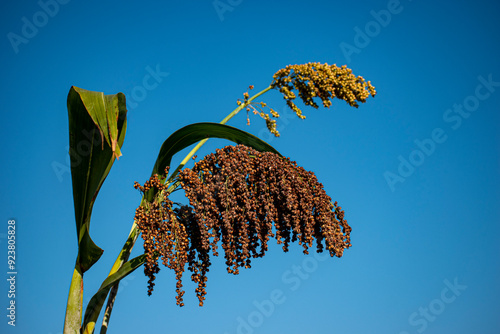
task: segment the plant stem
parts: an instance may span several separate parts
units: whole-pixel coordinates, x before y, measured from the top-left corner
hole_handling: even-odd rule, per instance
[[[129,258],[130,254],[138,236],[138,232],[135,221],[134,222],[126,242],[112,268],[108,276],[108,277],[115,273]],[[105,311],[103,318],[100,334],[106,334],[109,322],[109,321],[119,287],[119,282],[111,288],[108,299]]]
[[[106,334],[108,327],[109,321],[111,314],[112,309],[114,305],[114,301],[115,301],[119,286],[119,283],[118,283],[112,287],[110,291],[105,311],[103,318],[100,334]]]
[[[139,234],[137,227],[136,222],[134,221],[128,238],[112,268],[108,277],[116,272],[128,259]],[[113,286],[109,295],[100,334],[105,334],[108,328],[109,320],[112,310],[118,289],[119,283]],[[232,118],[251,103],[253,100],[272,89],[272,85],[268,87],[251,97],[226,116],[219,124],[225,124]],[[208,139],[205,139],[197,143],[197,144],[186,156],[170,176],[167,182],[169,185],[178,173],[198,150],[205,144]],[[171,187],[175,187],[178,183],[174,182],[168,189],[169,192],[173,190]],[[144,196],[141,201],[141,206],[144,202]],[[100,309],[95,311],[100,312]]]
[[[63,330],[64,334],[79,334],[81,325],[82,317],[83,289],[83,274],[80,269],[78,264],[76,264],[72,277],[68,299],[65,318],[64,328]]]
[[[273,86],[269,86],[250,98],[244,103],[240,105],[224,118],[219,124],[224,124],[246,107],[256,98],[260,96],[270,90]],[[207,139],[201,140],[186,156],[179,165],[174,171],[169,178],[169,181],[173,179],[177,174],[200,148],[208,141],[208,137]]]

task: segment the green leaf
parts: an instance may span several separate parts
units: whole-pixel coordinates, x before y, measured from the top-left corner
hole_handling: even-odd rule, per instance
[[[230,140],[238,144],[242,144],[253,148],[259,151],[267,151],[279,154],[273,147],[257,137],[251,134],[236,128],[224,124],[204,122],[205,123],[196,123],[188,125],[176,131],[169,137],[165,141],[161,147],[159,154],[153,169],[152,175],[156,174],[163,175],[165,167],[169,166],[173,155],[185,148],[201,140],[208,138],[220,138]]]
[[[110,276],[104,281],[99,289],[89,302],[86,309],[83,325],[84,333],[92,333],[94,329],[95,324],[109,291],[113,285],[118,283],[119,281],[127,276],[134,271],[146,261],[146,255],[143,254],[123,264],[118,271]]]
[[[157,174],[164,177],[164,172],[165,168],[170,165],[173,155],[187,147],[201,140],[209,138],[218,138],[230,140],[238,144],[242,144],[263,152],[267,151],[279,154],[273,147],[259,138],[251,134],[234,127],[223,124],[217,123],[202,122],[188,125],[176,131],[166,139],[161,148],[151,175]],[[145,198],[150,201],[155,196],[151,189],[146,195]]]
[[[103,251],[91,240],[89,232],[92,208],[100,188],[109,172],[115,159],[121,157],[121,151],[126,131],[126,107],[125,96],[121,93],[110,95],[81,89],[73,86],[69,92],[67,101],[69,124],[71,169],[76,223],[79,251],[77,259],[83,273],[88,270],[100,257]]]

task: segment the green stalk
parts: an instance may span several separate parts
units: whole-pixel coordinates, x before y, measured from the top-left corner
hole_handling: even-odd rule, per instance
[[[112,268],[108,277],[116,272],[128,259],[139,234],[135,221],[134,221],[128,238]],[[111,313],[118,289],[119,283],[113,286],[109,295],[105,313],[100,333],[105,334],[107,330]],[[222,120],[219,124],[225,124],[258,97],[272,89],[272,85],[259,92],[237,107]],[[170,184],[173,179],[198,150],[205,144],[208,139],[205,139],[201,141],[190,151],[171,175],[166,183]],[[168,191],[172,191],[179,184],[175,182],[168,188]],[[94,312],[100,313],[100,309],[98,310],[94,310]],[[141,205],[143,204],[144,196],[141,201]]]
[[[250,98],[244,103],[240,105],[224,118],[219,124],[224,124],[246,107],[255,99],[270,90],[273,86],[269,86]],[[208,138],[199,142],[188,154],[174,171],[169,178],[171,181],[177,174],[200,148],[208,141]]]
[[[119,286],[119,283],[118,283],[112,287],[109,293],[108,301],[106,307],[101,327],[100,334],[105,334],[107,331],[112,309],[114,305],[114,301],[115,301]]]
[[[113,266],[112,267],[108,277],[115,273],[124,263],[128,261],[130,254],[138,236],[138,232],[135,221],[134,222],[126,242]],[[100,334],[106,334],[111,314],[118,290],[119,286],[119,282],[111,288],[108,299],[105,311],[103,318]]]
[[[74,270],[70,286],[70,291],[68,295],[68,299],[65,318],[64,329],[64,334],[79,334],[82,320],[83,289],[83,274],[77,262]]]

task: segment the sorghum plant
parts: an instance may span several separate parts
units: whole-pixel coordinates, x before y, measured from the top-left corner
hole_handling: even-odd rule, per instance
[[[83,274],[100,258],[102,251],[92,240],[89,233],[90,218],[94,201],[115,159],[120,156],[126,129],[125,98],[123,94],[107,95],[72,87],[68,96],[71,164],[78,244],[78,254],[69,293],[64,333],[93,333],[96,321],[107,298],[101,333],[106,332],[119,281],[142,265],[148,279],[148,295],[153,292],[155,276],[160,272],[160,263],[175,272],[176,279],[177,305],[184,306],[182,277],[186,269],[191,272],[191,280],[198,285],[195,291],[201,307],[204,303],[211,256],[219,256],[219,246],[223,251],[228,273],[238,274],[240,268],[250,268],[252,259],[263,257],[267,253],[269,240],[274,237],[286,253],[290,243],[297,241],[307,255],[314,243],[317,252],[327,251],[331,256],[341,257],[345,249],[351,246],[350,234],[351,228],[346,222],[342,208],[328,196],[313,172],[307,171],[260,139],[239,129],[224,124],[243,109],[248,113],[255,113],[264,119],[270,132],[279,137],[275,124],[280,115],[265,103],[254,100],[274,88],[282,94],[287,104],[301,119],[306,118],[294,101],[298,95],[304,105],[318,108],[317,99],[321,100],[323,106],[329,108],[334,98],[346,101],[350,106],[357,107],[376,92],[371,83],[353,74],[348,67],[316,63],[302,65],[290,65],[276,72],[270,85],[253,96],[245,92],[242,100],[237,100],[238,107],[219,123],[195,123],[177,130],[162,145],[150,178],[144,185],[136,182],[134,186],[143,194],[142,200],[136,211],[130,234],[108,276],[88,304],[82,321]],[[211,137],[228,139],[237,144],[219,149],[200,160],[191,168],[183,168],[206,140]],[[169,171],[172,155],[197,142],[197,144],[174,171]],[[143,240],[144,253],[136,258],[128,259],[139,234]],[[176,189],[183,189],[187,199],[185,204],[173,203],[168,197]],[[91,153],[82,154],[79,148],[85,140],[90,147]]]

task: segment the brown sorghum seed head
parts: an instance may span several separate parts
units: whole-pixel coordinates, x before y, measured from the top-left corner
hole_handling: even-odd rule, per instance
[[[191,273],[191,280],[199,286],[195,290],[201,307],[205,299],[207,276],[211,263],[210,254],[217,256],[219,241],[223,250],[228,273],[238,274],[241,267],[251,268],[251,259],[265,256],[270,238],[275,238],[286,252],[291,242],[298,241],[306,255],[315,240],[317,251],[322,252],[325,247],[331,256],[341,257],[345,248],[350,248],[350,227],[344,219],[344,212],[326,193],[314,174],[300,167],[294,162],[270,152],[260,152],[242,145],[224,147],[198,161],[192,169],[183,169],[178,176],[190,204],[174,208],[163,185],[155,175],[142,188],[157,187],[158,195],[153,203],[147,203],[137,209],[135,218],[144,240],[144,249],[147,256],[145,272],[149,279],[149,294],[153,291],[155,275],[159,272],[158,262],[161,258],[164,265],[175,271],[177,282],[177,304],[183,306],[182,277],[186,262]]]

